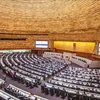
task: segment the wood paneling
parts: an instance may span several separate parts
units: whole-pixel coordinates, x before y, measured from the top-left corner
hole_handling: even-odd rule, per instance
[[[20,48],[27,48],[36,49],[35,46],[35,41],[38,40],[48,40],[49,42],[49,48],[53,50],[54,46],[53,48],[54,44],[53,41],[77,41],[86,42],[84,41],[94,42],[96,43],[100,41],[100,0],[12,0],[1,0],[0,3],[0,37],[18,37],[27,38],[25,42],[19,41],[0,41],[0,49],[4,49],[13,48],[15,49]],[[94,51],[92,52],[96,52],[93,54],[97,54],[97,46],[96,46]]]

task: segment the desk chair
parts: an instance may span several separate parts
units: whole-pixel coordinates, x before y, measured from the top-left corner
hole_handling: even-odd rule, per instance
[[[38,84],[36,83],[34,83],[34,86],[38,87]]]
[[[4,98],[0,97],[0,100],[6,100]]]
[[[68,93],[67,98],[68,96],[68,100],[72,99],[72,93]]]
[[[62,98],[64,99],[67,95],[66,91],[62,90],[60,91],[61,97]]]
[[[46,86],[44,89],[45,94],[48,95],[49,93],[48,88]]]
[[[21,83],[24,84],[25,83],[25,79],[23,78],[21,78]]]
[[[44,94],[44,87],[45,86],[41,85],[41,90]]]
[[[55,89],[55,93],[57,97],[58,96],[59,98],[60,94],[60,90],[59,89]]]
[[[50,94],[53,95],[54,95],[54,88],[50,88]]]
[[[6,71],[6,69],[2,68],[2,71],[6,74],[7,74]]]
[[[30,88],[34,88],[35,84],[31,82],[30,84]]]
[[[96,98],[90,97],[89,100],[100,100],[100,98]]]
[[[83,96],[83,100],[89,100],[89,97],[85,96]]]
[[[72,100],[78,100],[77,95],[73,95],[72,98]]]
[[[20,84],[21,82],[21,77],[19,76],[18,75],[17,79]]]
[[[24,99],[25,100],[31,100],[27,97],[23,97]]]
[[[17,97],[21,100],[24,100],[24,97],[23,96],[19,96]]]
[[[26,82],[26,86],[29,87],[30,85],[30,84],[27,80]]]

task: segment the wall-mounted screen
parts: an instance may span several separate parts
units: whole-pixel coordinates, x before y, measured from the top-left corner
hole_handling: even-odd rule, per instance
[[[98,49],[98,55],[100,55],[100,44],[99,42]]]
[[[48,48],[48,41],[36,41],[36,48]]]

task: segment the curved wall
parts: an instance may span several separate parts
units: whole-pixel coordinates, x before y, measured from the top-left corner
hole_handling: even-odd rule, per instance
[[[25,37],[26,39],[26,41],[12,41],[8,40],[2,41],[0,39],[0,49],[23,49],[27,48],[32,49],[36,49],[35,46],[35,41],[38,40],[48,40],[49,42],[49,49],[52,49],[53,51],[54,45],[53,41],[77,41],[86,42],[84,41],[94,42],[96,43],[100,41],[100,0],[74,0],[76,1],[70,0],[12,0],[1,0],[0,3],[0,38],[11,37],[13,38],[18,37]],[[79,47],[75,49],[78,51],[89,52],[93,52],[93,46],[90,47],[90,51],[89,50],[89,48],[85,49],[83,47]],[[97,44],[94,49],[95,49],[95,54],[97,54]],[[72,50],[72,49],[70,46],[70,50]],[[78,50],[80,49],[79,48],[83,48],[83,49]]]
[[[95,46],[95,42],[75,42],[61,41],[54,41],[54,48],[62,50],[66,50],[69,51],[67,50],[75,52],[80,52],[93,53],[93,51]]]

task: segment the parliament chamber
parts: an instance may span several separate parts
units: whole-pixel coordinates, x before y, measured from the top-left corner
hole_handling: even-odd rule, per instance
[[[0,0],[0,100],[100,100],[100,0]]]

